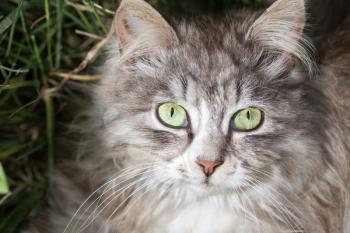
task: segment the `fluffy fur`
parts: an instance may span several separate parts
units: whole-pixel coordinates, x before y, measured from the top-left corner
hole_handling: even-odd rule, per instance
[[[35,225],[43,227],[39,232],[67,233],[92,232],[143,233],[261,233],[294,232],[317,233],[345,233],[350,231],[346,226],[349,221],[349,148],[347,140],[350,136],[349,92],[350,84],[350,37],[349,24],[345,24],[323,47],[320,60],[316,66],[307,38],[303,34],[305,23],[305,6],[303,0],[278,0],[265,12],[237,11],[219,19],[205,17],[189,22],[183,22],[172,28],[152,7],[140,0],[124,0],[115,18],[116,36],[108,49],[110,55],[104,67],[104,78],[93,90],[93,102],[86,112],[86,120],[80,129],[82,137],[77,154],[78,159],[65,166],[57,173],[56,190],[51,200],[51,206],[39,220],[33,222],[33,233]],[[161,124],[155,115],[157,105],[164,102],[176,102],[186,109],[190,119],[190,129],[170,129]],[[229,130],[229,121],[236,111],[251,106],[257,107],[264,111],[264,122],[257,130],[245,133]],[[223,159],[224,163],[207,179],[196,162],[198,158],[209,160]]]

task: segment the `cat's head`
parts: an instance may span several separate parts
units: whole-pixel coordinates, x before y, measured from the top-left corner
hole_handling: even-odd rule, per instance
[[[154,170],[145,177],[146,181],[162,182],[206,194],[213,190],[226,192],[241,190],[254,186],[287,186],[300,187],[316,173],[321,171],[325,160],[322,149],[319,143],[322,107],[313,105],[311,90],[305,88],[304,82],[312,73],[312,61],[309,57],[308,45],[303,35],[305,19],[305,4],[303,0],[279,0],[262,13],[234,12],[218,20],[204,17],[192,22],[184,22],[172,28],[153,7],[141,0],[123,0],[117,12],[114,24],[117,38],[110,50],[112,55],[106,65],[106,75],[97,90],[96,103],[100,105],[99,112],[103,125],[101,133],[107,152],[126,167],[144,166]]]

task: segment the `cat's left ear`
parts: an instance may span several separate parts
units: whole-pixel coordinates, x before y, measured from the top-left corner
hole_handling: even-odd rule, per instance
[[[275,75],[279,75],[288,72],[293,69],[297,58],[306,65],[310,62],[309,57],[309,44],[303,36],[303,32],[306,19],[305,0],[277,0],[255,21],[249,29],[246,35],[246,39],[255,43],[257,43],[264,48],[268,55],[272,55],[274,59],[268,68]]]
[[[169,47],[177,41],[177,37],[173,29],[155,9],[143,0],[123,0],[118,8],[115,19],[115,28],[119,42],[119,47],[121,51],[127,49],[130,45],[141,44],[148,49],[151,49],[159,47]]]

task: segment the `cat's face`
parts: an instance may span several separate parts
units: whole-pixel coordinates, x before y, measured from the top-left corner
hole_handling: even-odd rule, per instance
[[[271,57],[263,57],[261,48],[249,42],[241,41],[245,33],[253,30],[249,19],[231,27],[231,32],[224,27],[210,32],[218,35],[207,35],[194,25],[180,28],[176,39],[168,38],[174,44],[159,47],[156,52],[136,56],[137,52],[132,51],[127,59],[122,60],[109,74],[98,90],[99,100],[105,107],[103,118],[105,126],[104,136],[107,146],[114,150],[116,158],[121,144],[124,151],[123,156],[120,160],[125,168],[143,164],[154,171],[146,178],[156,183],[165,183],[195,191],[195,193],[206,194],[213,192],[237,192],[261,185],[299,186],[303,185],[302,177],[306,178],[315,172],[319,164],[312,160],[321,153],[313,134],[318,131],[312,123],[316,113],[310,111],[306,94],[299,84],[290,81],[299,79],[300,74],[294,66],[289,70],[289,65],[283,54],[271,61]],[[140,23],[135,20],[120,30],[137,30],[133,24]],[[174,37],[174,31],[161,32],[170,37]],[[215,23],[206,27],[215,29]],[[154,44],[149,43],[145,45],[153,48]],[[128,49],[123,47],[123,37],[121,49]]]

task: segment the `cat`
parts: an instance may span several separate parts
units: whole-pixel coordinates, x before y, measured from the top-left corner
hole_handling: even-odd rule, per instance
[[[108,48],[109,56],[103,69],[104,79],[91,89],[93,100],[85,114],[87,119],[80,126],[82,138],[77,153],[77,159],[61,167],[55,178],[55,190],[50,200],[51,207],[42,213],[27,232],[77,233],[81,232],[140,233],[267,233],[293,232],[316,233],[348,233],[350,220],[349,180],[350,176],[350,150],[348,140],[350,136],[350,22],[345,22],[319,49],[319,58],[314,58],[312,45],[304,34],[306,17],[304,0],[276,0],[265,12],[238,10],[220,18],[200,17],[196,20],[182,22],[171,27],[162,16],[143,0],[122,0],[114,21],[115,35]]]

